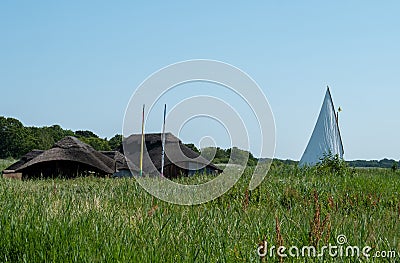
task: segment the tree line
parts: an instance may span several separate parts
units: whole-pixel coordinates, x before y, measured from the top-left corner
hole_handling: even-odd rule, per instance
[[[258,159],[254,157],[252,153],[248,151],[243,150],[236,147],[225,149],[218,147],[207,147],[199,150],[194,144],[190,143],[188,144],[184,144],[194,151],[200,154],[205,158],[215,164],[227,164],[229,161],[234,164],[243,164],[247,161],[247,166],[254,166],[258,164]]]
[[[14,118],[0,116],[0,159],[5,159],[9,158],[18,159],[25,154],[35,149],[42,150],[50,149],[56,142],[67,136],[74,136],[83,142],[88,144],[98,151],[107,151],[120,149],[122,144],[122,135],[117,134],[110,139],[100,137],[91,131],[85,130],[71,131],[73,130],[64,129],[58,125],[39,127],[26,127],[18,120]],[[210,159],[214,163],[227,163],[231,157],[233,163],[241,164],[248,156],[247,165],[256,165],[258,160],[249,152],[235,148],[229,149],[222,149],[218,147],[214,149],[210,148],[202,149],[202,155]],[[194,144],[185,144],[194,151],[201,153]]]
[[[385,159],[379,160],[368,160],[370,161],[364,160],[360,160],[348,161],[349,165],[352,167],[356,167],[375,168],[390,168],[395,170],[399,167],[400,161],[384,158]]]
[[[45,150],[50,149],[54,144],[56,142],[67,136],[73,136],[90,145],[95,149],[101,151],[105,151],[117,149],[120,145],[122,141],[122,135],[117,134],[109,140],[106,138],[101,138],[93,132],[80,130],[75,132],[71,130],[61,128],[59,125],[55,125],[42,127],[26,127],[18,119],[0,116],[0,159],[5,159],[10,158],[19,159],[21,156],[34,149]]]

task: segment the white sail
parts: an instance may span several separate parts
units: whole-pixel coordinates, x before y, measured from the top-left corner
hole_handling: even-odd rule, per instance
[[[299,163],[300,166],[308,165],[310,166],[314,165],[319,162],[322,157],[326,154],[330,153],[333,155],[337,155],[342,159],[344,153],[337,117],[331,95],[328,86],[326,93],[319,116],[313,132],[307,146]]]

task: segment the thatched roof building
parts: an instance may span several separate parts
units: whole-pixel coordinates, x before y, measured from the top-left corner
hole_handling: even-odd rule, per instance
[[[176,137],[170,133],[166,133],[165,146],[164,175],[165,176],[170,178],[182,175],[186,176],[191,175],[197,172],[214,173],[219,173],[223,171],[185,145]],[[143,160],[143,173],[151,175],[156,175],[161,171],[162,141],[161,133],[145,134],[145,140]],[[138,166],[139,166],[141,138],[141,134],[135,134],[124,139],[124,152],[127,159]]]
[[[22,178],[43,177],[74,177],[80,175],[92,174],[93,173],[102,176],[113,174],[115,170],[115,160],[95,150],[90,146],[71,136],[68,136],[56,143],[51,149],[44,151],[33,151],[27,154],[18,162],[8,167],[4,173],[18,173],[22,174]]]

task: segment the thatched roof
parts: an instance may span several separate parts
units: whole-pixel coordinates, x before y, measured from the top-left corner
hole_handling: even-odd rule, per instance
[[[78,163],[81,163],[88,166],[93,168],[98,171],[108,174],[114,174],[115,161],[103,154],[95,150],[90,146],[80,141],[77,138],[70,136],[64,138],[58,142],[49,150],[45,151],[16,169],[14,170],[17,172],[23,172],[25,169],[30,168],[35,165],[47,162],[62,161],[66,161]]]
[[[164,166],[174,164],[189,170],[189,163],[194,162],[199,164],[202,166],[206,166],[217,171],[223,171],[185,145],[176,137],[170,133],[166,133],[165,154]],[[154,173],[155,169],[159,170],[161,169],[162,137],[160,133],[145,134],[145,146],[143,160],[143,171],[146,173]],[[135,164],[139,164],[140,154],[141,134],[135,134],[124,139],[125,151],[126,157]]]
[[[160,144],[161,142],[161,133],[148,133],[150,134],[145,134],[145,140],[146,146],[149,146],[155,144]],[[142,136],[141,134],[133,134],[126,138],[123,138],[123,144],[128,145],[136,144],[140,145]],[[174,142],[178,143],[182,143],[178,138],[171,133],[166,133],[165,136],[165,142],[168,143],[172,143]],[[122,151],[122,149],[119,150]]]

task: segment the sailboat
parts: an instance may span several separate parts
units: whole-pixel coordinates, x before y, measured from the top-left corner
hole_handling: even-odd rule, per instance
[[[307,146],[303,154],[299,163],[299,166],[306,166],[304,165],[312,166],[320,162],[323,157],[328,154],[337,155],[341,158],[343,158],[344,152],[340,131],[338,123],[338,113],[336,113],[332,98],[329,87],[328,86],[323,103],[320,112],[319,116],[312,134]]]

